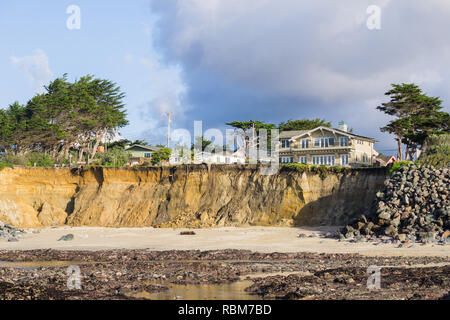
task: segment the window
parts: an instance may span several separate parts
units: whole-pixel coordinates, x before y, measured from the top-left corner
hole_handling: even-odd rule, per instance
[[[326,137],[328,138],[315,138],[314,142],[314,146],[317,147],[327,148],[328,147],[331,145],[334,145],[334,138],[330,138]]]
[[[299,160],[300,160],[299,163],[303,164],[307,164],[307,157],[305,156],[301,156]]]
[[[331,166],[335,165],[335,156],[333,155],[326,155],[324,156],[313,156],[312,159],[313,160],[313,164],[318,165],[331,165]]]
[[[281,142],[282,149],[283,148],[290,148],[290,140],[286,139],[282,139]]]
[[[340,146],[348,146],[349,144],[349,142],[348,137],[341,137],[340,136],[339,141]]]
[[[301,145],[303,149],[308,148],[309,148],[309,139],[302,139],[301,141]]]
[[[151,153],[144,153],[144,157],[147,158],[151,158]]]
[[[363,162],[367,163],[368,161],[369,163],[369,158],[365,153],[363,156]]]
[[[329,138],[329,144],[330,146],[334,146],[335,145],[335,141],[333,137]]]
[[[341,165],[348,165],[349,163],[349,156],[347,155],[341,155]]]
[[[316,147],[320,147],[321,139],[319,138],[315,138],[314,141],[314,146]]]
[[[294,158],[292,157],[281,157],[280,160],[281,163],[292,163],[294,162]]]

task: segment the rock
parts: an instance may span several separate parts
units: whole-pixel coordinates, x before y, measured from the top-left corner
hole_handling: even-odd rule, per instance
[[[183,232],[180,232],[180,235],[196,235],[196,233],[192,231],[187,231]]]
[[[391,217],[391,215],[387,212],[385,211],[381,213],[377,216],[381,219],[385,220],[389,220]]]
[[[371,211],[366,216],[362,216],[343,229],[342,233],[347,236],[357,236],[357,232],[350,227],[355,228],[363,234],[378,236],[387,235],[391,237],[395,237],[400,234],[397,238],[401,241],[408,239],[416,241],[415,235],[417,234],[417,239],[429,243],[439,241],[450,237],[450,194],[449,190],[450,172],[448,168],[440,170],[424,166],[411,166],[399,168],[384,184],[384,189],[379,192]]]
[[[20,241],[16,238],[10,238],[9,237],[8,242],[18,242]]]
[[[395,237],[397,234],[398,233],[396,228],[394,226],[390,225],[385,229],[385,235],[392,237]]]
[[[72,234],[68,234],[63,236],[57,241],[70,241],[74,240],[74,235]]]
[[[305,238],[308,236],[304,234],[299,234],[298,237],[301,238]]]

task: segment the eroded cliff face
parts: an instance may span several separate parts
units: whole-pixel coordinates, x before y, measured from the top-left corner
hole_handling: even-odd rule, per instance
[[[74,226],[135,227],[151,226],[160,227],[201,227],[258,225],[291,226],[343,225],[369,209],[377,193],[382,187],[388,172],[384,169],[367,169],[353,170],[343,173],[330,173],[324,178],[312,173],[302,173],[285,169],[274,175],[268,176],[262,175],[258,166],[216,166],[195,165],[170,168],[109,169],[105,168],[75,169],[5,169],[0,172],[0,220],[21,227],[36,227],[66,224]]]

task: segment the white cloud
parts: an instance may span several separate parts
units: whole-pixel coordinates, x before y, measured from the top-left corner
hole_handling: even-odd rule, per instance
[[[10,57],[11,63],[15,66],[20,68],[24,71],[32,86],[34,91],[39,92],[43,92],[43,86],[47,84],[52,79],[53,75],[52,71],[50,70],[48,58],[44,51],[41,49],[36,49],[32,55],[28,56],[20,57],[12,56]]]

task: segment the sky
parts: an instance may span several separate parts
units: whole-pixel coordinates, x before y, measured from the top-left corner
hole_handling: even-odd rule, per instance
[[[445,111],[449,112],[450,96],[449,86],[450,62],[450,0],[440,0],[166,0],[107,1],[103,0],[40,0],[1,0],[0,6],[0,107],[4,108],[15,101],[26,103],[34,94],[43,92],[43,86],[66,73],[71,81],[88,74],[116,82],[126,94],[125,100],[129,125],[121,130],[121,135],[131,140],[141,139],[153,144],[165,143],[167,128],[166,111],[173,114],[173,128],[185,128],[192,131],[194,120],[202,120],[204,130],[211,128],[226,129],[225,123],[233,121],[258,120],[276,124],[291,119],[322,118],[332,122],[335,128],[342,119],[358,134],[377,139],[376,149],[386,154],[395,154],[396,143],[394,137],[378,129],[392,119],[375,109],[389,98],[384,95],[392,83],[416,83],[428,94],[442,98]],[[380,9],[380,28],[369,28],[367,20],[372,21],[374,12],[368,9],[373,4]],[[69,28],[74,12],[66,10],[74,4],[80,11],[80,28]]]

